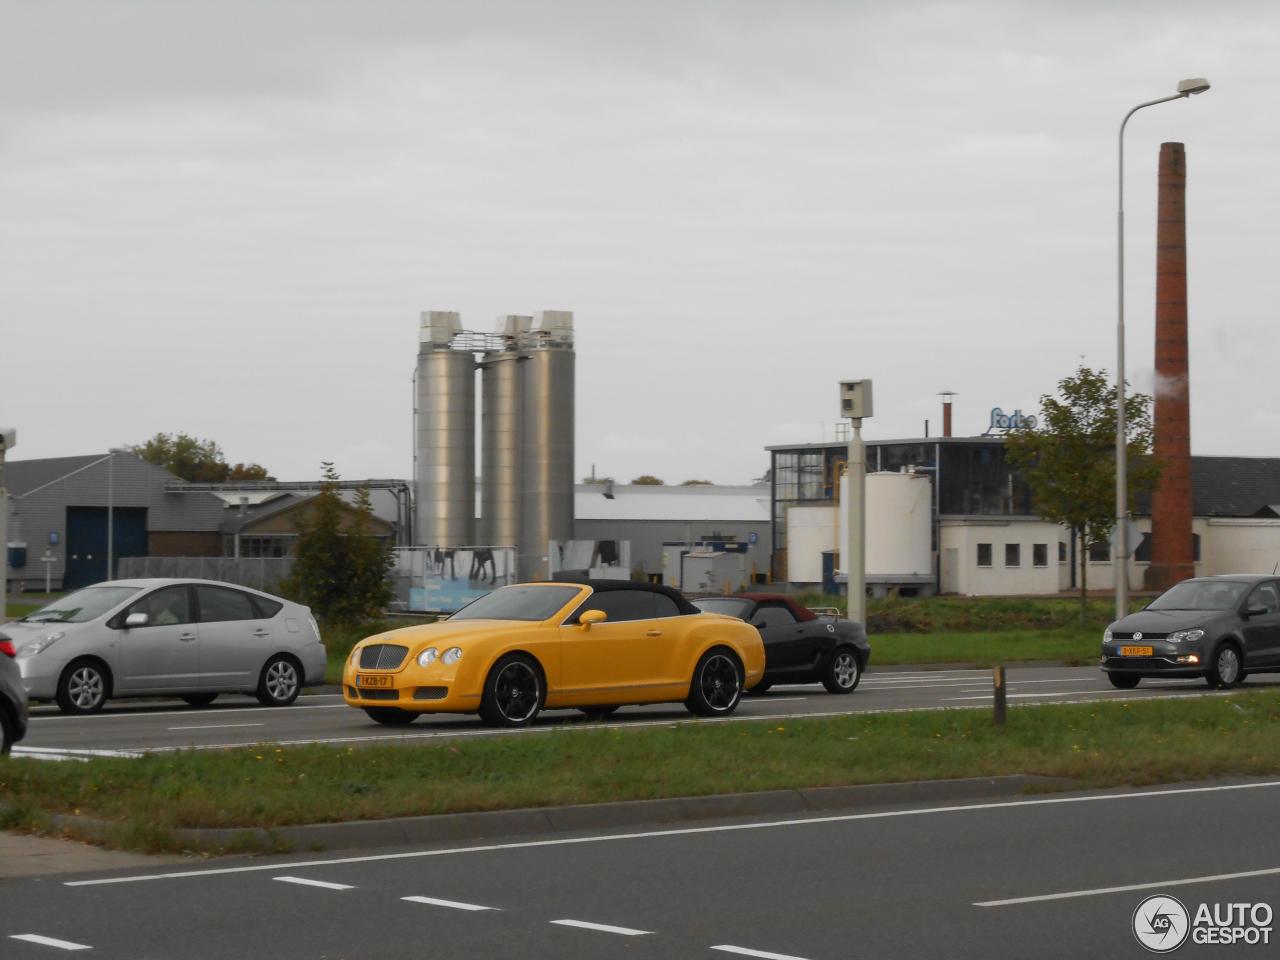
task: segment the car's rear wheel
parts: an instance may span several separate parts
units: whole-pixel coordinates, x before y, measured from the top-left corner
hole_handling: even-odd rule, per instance
[[[838,647],[834,652],[822,679],[822,683],[829,692],[835,694],[849,694],[858,686],[861,676],[860,665],[855,651],[850,647]]]
[[[6,710],[0,706],[0,756],[9,754],[16,737],[15,725],[8,715]]]
[[[1127,690],[1136,688],[1139,684],[1141,677],[1129,674],[1109,673],[1107,675],[1110,682],[1117,689]]]
[[[1215,651],[1210,661],[1206,675],[1206,682],[1210,688],[1219,689],[1229,688],[1239,683],[1243,672],[1238,648],[1232,643],[1227,642],[1220,645]]]
[[[63,672],[58,682],[55,699],[61,711],[68,714],[90,714],[100,711],[108,698],[110,690],[109,674],[102,662],[92,659],[83,659],[72,662]]]
[[[406,726],[414,722],[419,716],[418,712],[409,711],[394,707],[365,707],[364,710],[371,719],[380,724],[391,726]]]
[[[534,659],[524,654],[509,654],[498,661],[489,672],[483,690],[479,714],[487,724],[505,727],[521,727],[531,724],[541,709],[545,699],[545,686],[540,668]]]
[[[296,700],[301,688],[301,679],[298,663],[291,657],[281,653],[272,657],[263,667],[256,694],[259,701],[264,705],[273,707],[290,705]]]
[[[731,650],[721,647],[707,651],[700,659],[696,665],[685,706],[691,712],[700,716],[723,716],[733,712],[741,701],[743,678],[743,668],[737,656]]]
[[[577,708],[589,721],[602,721],[606,719],[619,709],[619,705],[606,705],[608,706],[582,707]]]
[[[181,699],[189,705],[198,707],[210,704],[217,698],[218,694],[214,693],[207,693],[203,694],[190,694],[182,696]]]

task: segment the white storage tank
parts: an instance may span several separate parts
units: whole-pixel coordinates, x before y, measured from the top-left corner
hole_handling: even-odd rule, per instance
[[[901,578],[932,577],[932,485],[928,475],[911,472],[877,472],[866,475],[866,577],[888,582]],[[847,475],[840,480],[839,545],[847,544]]]

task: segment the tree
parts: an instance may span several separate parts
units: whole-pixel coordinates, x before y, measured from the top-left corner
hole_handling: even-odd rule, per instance
[[[688,479],[681,482],[680,486],[707,486],[714,485],[713,481],[701,479]]]
[[[172,435],[161,432],[141,445],[132,446],[131,450],[142,459],[167,470],[185,480],[195,483],[221,483],[230,480],[266,480],[273,479],[262,465],[237,463],[234,469],[226,463],[222,450],[215,441],[197,438],[181,433]]]
[[[339,476],[330,462],[323,462],[324,481],[319,492],[309,503],[309,512],[296,520],[297,538],[293,571],[280,587],[286,595],[309,606],[319,619],[331,624],[357,625],[377,619],[394,597],[389,574],[395,558],[370,532],[372,513],[368,489],[362,486],[357,493],[354,509],[349,509],[338,492]]]
[[[599,476],[599,477],[592,475],[593,476],[584,477],[580,482],[584,484],[603,484],[614,483],[615,479],[611,476]]]
[[[631,480],[631,485],[665,485],[665,481],[655,476],[645,474]]]
[[[1005,437],[1008,462],[1025,478],[1031,491],[1034,511],[1044,518],[1067,526],[1079,541],[1081,618],[1086,616],[1088,546],[1108,539],[1115,524],[1115,488],[1116,396],[1105,370],[1096,371],[1081,365],[1073,375],[1058,382],[1058,396],[1041,396],[1041,423],[1034,427],[1021,426]],[[1152,439],[1151,398],[1143,394],[1127,394],[1125,402],[1129,510],[1139,496],[1152,492],[1159,478],[1160,464],[1150,455]]]

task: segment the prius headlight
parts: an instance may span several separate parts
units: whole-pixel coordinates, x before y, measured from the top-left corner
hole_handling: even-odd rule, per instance
[[[451,665],[457,663],[463,656],[463,651],[458,647],[452,647],[445,651],[441,658],[442,664]]]
[[[18,656],[32,656],[40,653],[57,641],[65,636],[64,632],[55,631],[43,635],[34,640],[30,641],[18,650]]]
[[[438,655],[438,650],[434,647],[428,647],[419,654],[417,660],[419,666],[426,667],[437,659]]]
[[[1202,629],[1189,629],[1172,632],[1168,636],[1168,640],[1174,642],[1191,642],[1201,639],[1204,635],[1205,631]]]

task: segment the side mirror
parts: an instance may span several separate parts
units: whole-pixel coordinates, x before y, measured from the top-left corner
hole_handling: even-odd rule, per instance
[[[605,622],[607,619],[607,615],[604,610],[592,609],[582,613],[579,618],[579,624],[584,628],[588,629],[593,625]]]
[[[149,615],[144,612],[131,613],[126,617],[124,625],[126,629],[147,626],[149,622]]]
[[[1269,611],[1266,607],[1257,605],[1250,605],[1245,610],[1244,615],[1246,619],[1267,614]]]

